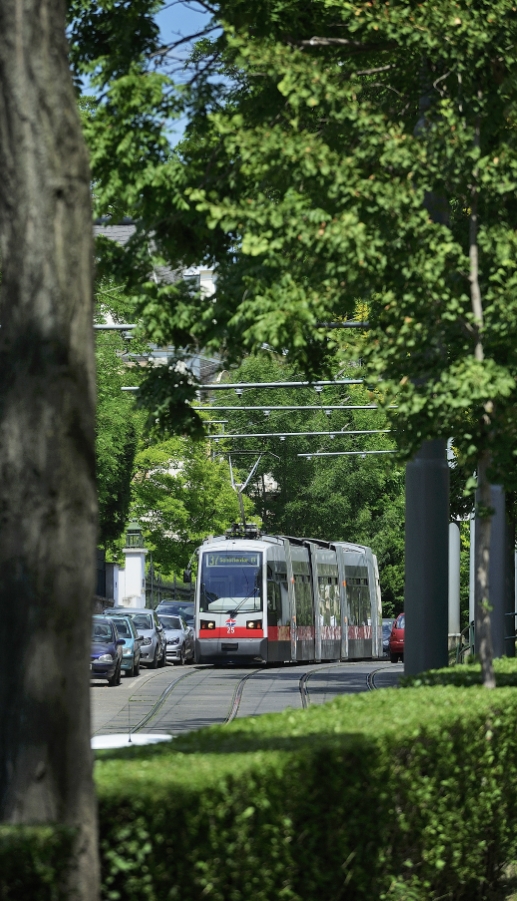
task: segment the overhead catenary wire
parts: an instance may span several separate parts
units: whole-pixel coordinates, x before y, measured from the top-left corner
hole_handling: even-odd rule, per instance
[[[315,324],[317,328],[338,329],[352,329],[356,328],[369,329],[370,325],[368,321],[347,321],[343,322],[323,322]],[[133,323],[129,324],[123,324],[113,323],[111,324],[94,324],[95,329],[115,330],[120,329],[134,329],[138,327],[138,325]]]
[[[377,454],[388,454],[397,453],[396,449],[386,450],[377,449],[379,450],[362,450],[348,451],[326,452],[312,452],[298,453],[297,456],[310,458],[315,457],[337,456],[358,455],[363,456]]]
[[[301,381],[279,382],[251,382],[224,384],[216,383],[193,385],[198,391],[211,391],[224,390],[229,391],[233,390],[238,391],[243,391],[249,389],[269,389],[273,388],[277,389],[296,388],[313,388],[334,386],[338,385],[363,384],[364,379],[336,379],[338,380]],[[138,386],[125,386],[120,389],[124,391],[139,391]]]
[[[376,404],[354,405],[337,405],[323,404],[319,406],[311,405],[260,405],[254,406],[233,404],[235,405],[216,405],[194,406],[192,408],[199,412],[222,411],[263,411],[267,412],[271,411],[300,410],[311,410],[319,412],[330,410],[376,410],[380,408]],[[390,409],[395,408],[395,405],[390,405]]]
[[[322,436],[345,437],[353,435],[362,435],[386,433],[390,432],[390,429],[373,429],[373,430],[315,431],[287,432],[250,433],[230,434],[212,435],[206,436],[211,440],[222,440],[231,439],[279,437],[281,438],[296,437]]]

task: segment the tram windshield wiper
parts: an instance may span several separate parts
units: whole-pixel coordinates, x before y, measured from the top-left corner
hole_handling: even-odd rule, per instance
[[[245,597],[241,601],[236,608],[227,611],[231,616],[235,616],[239,611],[246,601],[253,596],[255,599],[255,593],[259,591],[258,586],[254,586],[253,590]]]

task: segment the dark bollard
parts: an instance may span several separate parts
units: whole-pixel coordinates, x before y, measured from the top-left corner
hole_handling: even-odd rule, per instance
[[[515,539],[514,524],[508,521],[506,510],[505,493],[501,485],[491,485],[491,506],[493,511],[491,527],[489,577],[489,599],[492,610],[490,617],[494,658],[515,655],[515,631],[513,614],[515,609],[515,594],[514,545]]]
[[[428,669],[448,666],[448,565],[449,543],[449,470],[446,458],[446,444],[443,439],[425,441],[416,457],[406,466],[405,576],[405,635],[404,670],[406,675],[416,675]]]

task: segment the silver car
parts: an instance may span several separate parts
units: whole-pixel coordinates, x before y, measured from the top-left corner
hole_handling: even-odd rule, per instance
[[[166,666],[166,639],[164,630],[155,612],[148,608],[137,609],[133,608],[124,608],[123,615],[131,618],[136,629],[143,640],[140,655],[140,663],[153,668]],[[112,616],[121,615],[121,607],[111,609],[108,615]]]
[[[175,615],[168,615],[160,614],[159,619],[165,631],[166,639],[166,656],[167,662],[183,665],[194,660],[194,634],[192,628],[188,627],[182,617]]]

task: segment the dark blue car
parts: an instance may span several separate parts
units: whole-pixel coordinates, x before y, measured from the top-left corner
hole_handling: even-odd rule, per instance
[[[120,638],[115,625],[111,620],[103,616],[95,615],[92,620],[91,669],[91,678],[98,679],[107,679],[108,685],[113,686],[119,685],[121,681],[122,651],[124,640]]]

